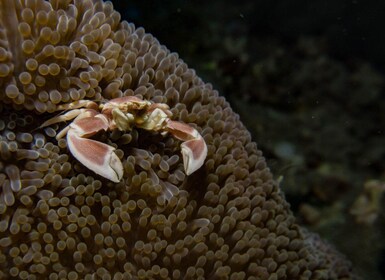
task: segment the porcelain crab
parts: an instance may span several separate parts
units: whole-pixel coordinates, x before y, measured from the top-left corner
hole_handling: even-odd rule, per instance
[[[123,176],[123,164],[114,152],[115,148],[106,144],[88,138],[103,130],[105,131],[116,129],[123,131],[130,131],[134,127],[151,131],[155,131],[164,134],[169,133],[179,140],[184,141],[181,145],[181,151],[183,158],[185,174],[190,175],[202,166],[207,155],[207,147],[203,138],[196,129],[184,123],[171,120],[172,114],[167,104],[161,103],[155,103],[132,96],[127,96],[116,98],[99,105],[92,101],[83,100],[64,105],[58,107],[59,110],[70,110],[66,113],[52,118],[43,123],[40,127],[45,127],[60,122],[74,120],[67,127],[57,134],[56,138],[59,139],[66,135],[67,145],[70,151],[75,158],[89,169],[102,176],[114,182],[119,182]]]

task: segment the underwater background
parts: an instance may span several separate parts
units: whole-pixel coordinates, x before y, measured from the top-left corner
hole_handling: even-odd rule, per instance
[[[123,19],[143,27],[171,50],[175,52],[207,82],[212,83],[229,101],[251,133],[268,162],[300,224],[318,233],[333,244],[350,259],[358,273],[366,279],[385,279],[385,243],[383,238],[385,230],[384,200],[385,180],[385,106],[384,101],[385,37],[383,29],[385,25],[385,2],[372,0],[366,1],[353,0],[273,1],[221,1],[217,0],[205,1],[170,0],[166,1],[135,1],[112,1]]]

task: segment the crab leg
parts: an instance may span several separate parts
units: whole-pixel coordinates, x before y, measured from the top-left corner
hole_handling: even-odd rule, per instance
[[[74,109],[85,108],[97,110],[99,106],[98,105],[98,104],[93,101],[87,100],[80,100],[70,103],[66,104],[62,104],[57,107],[57,110],[70,110]]]
[[[94,116],[100,113],[95,110],[91,109],[75,109],[73,110],[66,112],[68,113],[58,115],[49,119],[42,124],[41,124],[39,128],[43,128],[57,123],[71,120],[76,118],[77,119]]]
[[[96,173],[114,182],[118,183],[121,179],[123,175],[123,167],[121,161],[114,152],[115,148],[106,144],[87,138],[102,130],[106,131],[109,127],[109,122],[107,118],[101,114],[96,115],[96,116],[77,119],[69,125],[69,129],[67,133],[67,145],[73,156],[85,166]]]
[[[76,117],[82,113],[81,109],[75,109],[77,110],[72,110],[64,114],[61,114],[49,119],[46,121],[41,125],[40,124],[40,128],[43,128],[54,124],[57,123],[74,119]]]
[[[181,150],[183,158],[184,166],[185,171],[186,175],[190,175],[202,166],[207,155],[207,147],[205,142],[203,138],[196,129],[186,124],[180,122],[174,121],[169,120],[165,128],[170,133],[179,140],[184,141],[181,145]]]

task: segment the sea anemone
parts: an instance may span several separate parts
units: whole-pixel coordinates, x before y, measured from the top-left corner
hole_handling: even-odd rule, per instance
[[[205,83],[180,59],[144,30],[120,19],[109,2],[85,0],[1,0],[0,5],[0,112],[1,116],[0,127],[0,278],[6,279],[237,279],[346,279],[353,277],[350,263],[318,239],[311,237],[298,226],[279,187],[247,130],[225,100],[209,84]],[[84,99],[98,102],[122,96],[134,96],[168,105],[175,120],[189,124],[203,136],[208,148],[207,160],[199,170],[188,176],[184,172],[178,139],[137,129],[127,133],[116,130],[99,134],[94,137],[114,147],[123,164],[124,176],[120,183],[114,183],[95,174],[82,165],[69,153],[65,139],[56,140],[55,135],[66,125],[61,123],[40,129],[42,123],[56,114],[57,106]]]

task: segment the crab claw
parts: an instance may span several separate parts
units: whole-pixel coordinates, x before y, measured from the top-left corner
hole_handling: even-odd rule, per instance
[[[186,124],[179,122],[171,120],[167,122],[166,129],[170,133],[179,140],[184,141],[181,145],[181,150],[183,158],[185,172],[187,176],[198,170],[202,166],[206,158],[207,154],[207,147],[205,142],[203,138],[196,129]]]
[[[120,181],[123,176],[123,168],[122,163],[114,152],[115,148],[106,144],[91,139],[83,138],[88,137],[96,133],[101,130],[108,130],[108,120],[102,115],[96,115],[98,116],[83,118],[75,121],[69,125],[69,129],[67,133],[67,144],[70,151],[75,158],[85,166],[94,172],[116,183]]]

